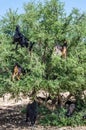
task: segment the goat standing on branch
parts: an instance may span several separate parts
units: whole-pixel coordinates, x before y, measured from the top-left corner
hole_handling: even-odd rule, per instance
[[[15,47],[16,51],[18,49],[18,45],[22,46],[20,47],[24,47],[28,48],[29,46],[29,51],[31,56],[31,53],[33,46],[35,42],[29,41],[28,40],[20,31],[20,29],[19,25],[17,25],[15,31],[15,33],[13,37],[13,43],[16,43],[16,49]]]
[[[16,77],[17,81],[18,79],[19,81],[22,74],[22,68],[18,65],[20,64],[16,63],[13,69],[12,78],[13,82]]]
[[[62,46],[60,45],[56,45],[54,48],[54,54],[58,55],[64,58],[66,58],[67,54],[67,41],[65,40],[63,45]]]

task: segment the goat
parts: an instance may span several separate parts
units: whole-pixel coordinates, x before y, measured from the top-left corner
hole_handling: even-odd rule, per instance
[[[22,74],[22,69],[18,63],[16,63],[13,69],[12,78],[13,82],[15,77],[16,77],[17,81],[18,79],[19,81]]]
[[[66,116],[68,117],[72,116],[72,115],[75,110],[75,103],[71,101],[67,101],[65,104],[65,105],[67,108]]]
[[[16,49],[17,51],[18,45],[19,43],[21,47],[24,47],[24,45],[27,49],[29,42],[28,44],[28,39],[20,32],[20,28],[17,24],[15,31],[15,33],[13,37],[13,43],[17,43],[16,46],[15,50]]]
[[[30,41],[20,32],[20,28],[19,25],[17,25],[15,31],[15,33],[13,37],[13,43],[16,43],[15,51],[16,50],[18,49],[18,45],[22,46],[20,47],[24,47],[28,48],[29,46],[29,51],[31,56],[31,53],[33,46],[35,42]]]
[[[28,122],[30,122],[30,124],[32,127],[35,123],[37,116],[37,107],[38,105],[36,101],[34,100],[30,105],[30,102],[27,106],[26,111],[26,122],[30,121]],[[29,120],[27,119],[29,118]]]
[[[54,48],[54,54],[58,55],[64,58],[66,58],[67,54],[67,41],[64,41],[64,43],[61,47],[61,45],[56,45]]]

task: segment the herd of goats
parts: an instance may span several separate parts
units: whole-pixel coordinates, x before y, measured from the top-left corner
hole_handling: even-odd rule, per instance
[[[29,50],[30,56],[33,48],[33,44],[34,46],[35,42],[30,41],[20,32],[20,28],[19,25],[17,25],[15,31],[15,33],[13,37],[13,43],[16,43],[15,51],[16,50],[18,49],[18,45],[21,45],[19,46],[29,48]],[[54,54],[57,55],[62,56],[60,57],[66,58],[67,54],[67,42],[68,41],[64,40],[64,44],[62,46],[60,45],[56,45],[53,50]],[[12,76],[12,80],[14,80],[15,76],[17,80],[19,80],[22,72],[22,68],[21,67],[17,62],[14,67],[13,73]]]
[[[21,45],[19,46],[24,47],[29,48],[30,55],[32,50],[34,43],[35,45],[35,42],[29,41],[28,40],[20,31],[20,27],[18,26],[16,26],[15,35],[14,33],[13,39],[13,43],[16,43],[16,49],[15,47],[16,51],[18,49],[18,45]],[[28,104],[26,110],[26,122],[29,121],[30,121],[30,125],[32,126],[34,125],[37,118],[38,112],[38,103],[35,99],[33,102]],[[62,57],[66,58],[67,54],[67,41],[65,40],[63,45],[61,46],[62,45],[57,45],[54,47],[54,51],[57,56],[58,54]],[[75,110],[76,106],[76,105],[75,103],[71,101],[67,101],[65,104],[65,105],[67,109],[66,115],[67,117],[71,117],[71,116]],[[18,81],[20,79],[22,71],[22,69],[17,63],[14,67],[12,75],[12,77],[13,81],[15,77]],[[84,115],[83,118],[86,119],[86,115]],[[47,101],[49,100],[51,99],[47,99]]]

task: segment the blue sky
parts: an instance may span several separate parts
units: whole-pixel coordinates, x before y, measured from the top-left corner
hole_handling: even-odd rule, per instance
[[[86,12],[86,0],[60,0],[60,1],[65,3],[65,9],[67,13],[70,13],[73,8],[77,8],[81,11],[79,12]]]
[[[0,0],[0,17],[3,16],[6,12],[7,11],[8,11],[10,7],[12,10],[16,10],[18,7],[18,13],[22,13],[23,11],[23,3],[25,3],[29,1],[27,0]]]
[[[26,3],[31,0],[0,0],[0,17],[4,15],[6,12],[7,11],[8,11],[10,7],[12,9],[15,10],[18,8],[18,13],[22,13],[23,11],[23,3]],[[60,0],[60,1],[65,3],[65,9],[66,13],[70,13],[72,9],[73,8],[77,8],[82,12],[86,12],[86,0]],[[37,0],[33,0],[35,1]]]

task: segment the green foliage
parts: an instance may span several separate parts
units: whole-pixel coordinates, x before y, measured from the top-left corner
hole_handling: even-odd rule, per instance
[[[17,15],[17,11],[12,11],[12,9],[9,9],[9,10],[6,14],[0,21],[0,77],[0,95],[4,95],[2,94],[9,92],[16,96],[21,92],[25,93],[27,95],[29,91],[33,90],[34,86],[36,90],[37,91],[41,89],[42,89],[46,90],[53,95],[55,95],[61,92],[69,91],[71,94],[75,95],[78,100],[80,100],[82,95],[82,93],[86,88],[86,28],[86,14],[84,13],[81,14],[78,9],[73,9],[69,15],[67,16],[64,9],[64,4],[62,3],[58,0],[45,0],[44,3],[38,3],[34,4],[33,2],[30,2],[24,5],[25,14]],[[12,37],[15,31],[15,27],[18,23],[21,27],[21,31],[29,40],[37,42],[36,43],[33,48],[32,55],[30,56],[26,48],[20,48],[20,46],[19,46],[17,51],[13,50],[15,48],[16,44],[12,44]],[[68,119],[65,119],[65,116],[61,117],[61,120],[58,120],[57,116],[53,113],[51,115],[47,115],[45,118],[45,123],[55,125],[61,124],[65,125],[73,125],[73,123],[77,124],[77,126],[80,122],[76,119],[76,116],[70,119],[68,124]],[[67,57],[66,59],[62,58],[57,55],[53,55],[53,47],[57,44],[58,44],[62,45],[64,39],[66,39],[68,43],[67,50]],[[19,63],[21,66],[26,72],[26,73],[22,75],[20,80],[18,81],[15,79],[14,83],[11,79],[12,77],[13,68],[15,64],[15,63]],[[52,122],[51,123],[51,119],[56,119]],[[77,123],[74,122],[76,121]]]
[[[19,20],[19,14],[18,16],[17,11],[18,10],[14,11],[11,9],[8,10],[10,11],[6,12],[5,16],[3,16],[0,22],[1,26],[2,33],[4,33],[8,36],[13,36],[13,33],[16,25],[18,24]]]
[[[66,110],[64,109],[57,110],[53,112],[50,111],[43,107],[42,109],[41,107],[39,112],[42,114],[40,114],[40,118],[39,122],[40,124],[45,126],[48,125],[61,127],[66,126],[73,126],[73,127],[81,125],[81,126],[86,124],[86,120],[82,120],[84,119],[82,118],[84,114],[85,113],[86,113],[85,107],[83,110],[84,111],[76,112],[70,117],[69,118],[65,116]]]

